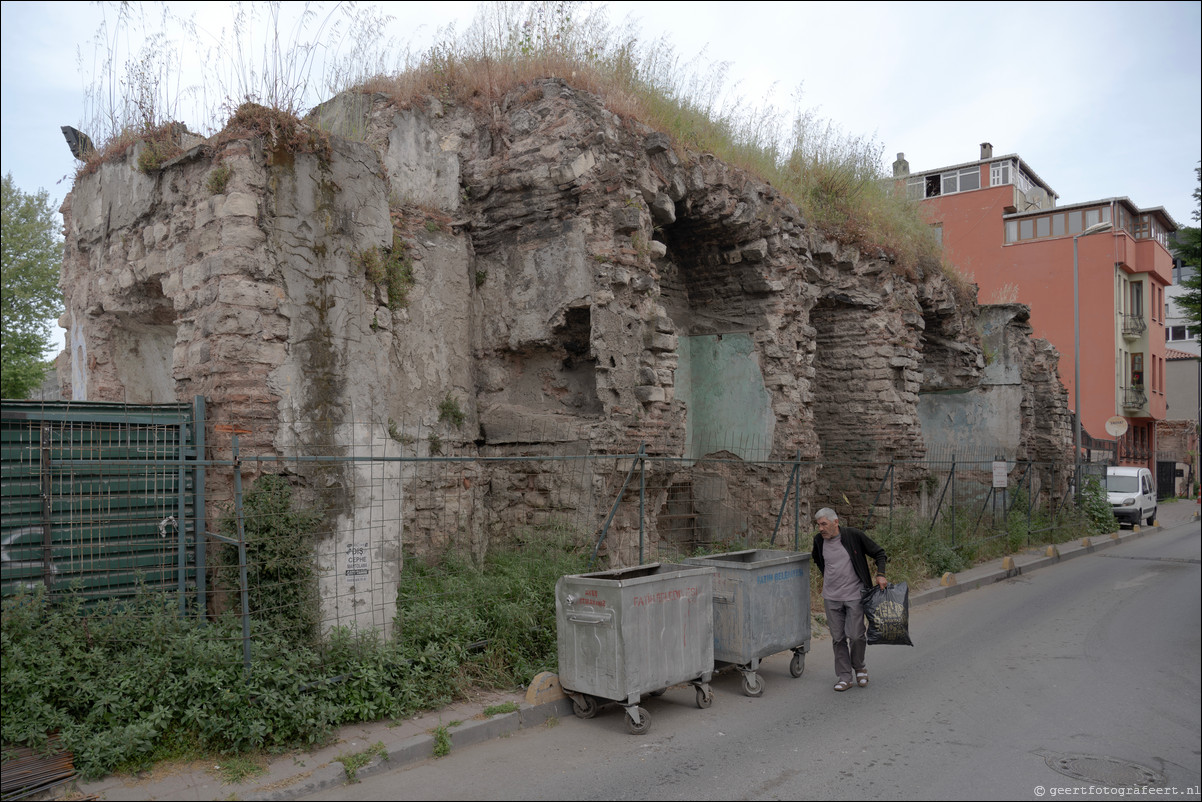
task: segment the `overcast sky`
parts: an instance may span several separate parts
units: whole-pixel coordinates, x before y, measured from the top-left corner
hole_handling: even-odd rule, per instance
[[[800,85],[803,104],[847,133],[872,139],[881,146],[883,170],[903,151],[914,172],[978,159],[980,142],[992,142],[996,154],[1018,153],[1058,194],[1061,205],[1124,195],[1141,207],[1163,206],[1179,225],[1193,225],[1195,173],[1202,151],[1202,3],[1004,3],[613,2],[601,4],[613,24],[636,19],[641,41],[665,38],[685,62],[704,51],[706,59],[729,63],[729,83],[754,104],[769,96],[786,107]],[[94,41],[105,10],[96,3],[2,2],[0,169],[28,193],[43,187],[57,203],[66,195],[76,166],[58,127],[86,119],[85,86],[92,83],[91,67],[80,70],[79,55],[91,66]],[[476,13],[476,2],[375,3],[395,19],[387,29],[393,40],[421,52],[448,23],[463,31]],[[218,32],[229,14],[226,3],[167,4]],[[202,124],[185,116],[182,121],[199,131]],[[155,7],[145,3],[145,14],[157,20]]]

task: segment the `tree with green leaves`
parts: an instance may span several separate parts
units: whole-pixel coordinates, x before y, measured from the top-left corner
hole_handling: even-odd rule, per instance
[[[2,225],[0,229],[0,398],[24,398],[42,383],[49,368],[44,356],[51,346],[50,338],[51,327],[62,310],[62,296],[57,284],[63,251],[54,212],[45,189],[28,195],[17,187],[9,173],[2,178]]]
[[[1173,248],[1174,253],[1186,265],[1195,268],[1188,275],[1184,275],[1179,285],[1186,290],[1175,298],[1175,303],[1180,307],[1183,315],[1196,327],[1202,327],[1202,228],[1195,227],[1182,227],[1177,231]],[[1192,193],[1197,205],[1191,217],[1196,222],[1202,222],[1202,161],[1195,171],[1200,185]]]

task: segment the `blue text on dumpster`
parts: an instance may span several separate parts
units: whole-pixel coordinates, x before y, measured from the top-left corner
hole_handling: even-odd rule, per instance
[[[757,584],[764,584],[770,582],[781,581],[801,576],[803,573],[803,568],[794,568],[788,570],[780,571],[770,574],[766,574],[756,577]]]

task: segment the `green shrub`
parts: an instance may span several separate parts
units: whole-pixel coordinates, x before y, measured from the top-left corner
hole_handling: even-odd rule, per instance
[[[1083,483],[1079,508],[1089,533],[1094,536],[1114,532],[1118,528],[1118,523],[1115,517],[1102,482],[1095,477],[1086,477]]]
[[[320,602],[315,566],[315,535],[321,516],[314,511],[298,508],[293,501],[293,490],[285,477],[267,474],[258,478],[244,496],[243,507],[247,560],[247,582],[251,617],[286,640],[309,644],[315,643],[320,615]],[[236,547],[227,545],[223,548],[216,578],[224,588],[236,591],[241,585]],[[221,520],[220,531],[227,537],[238,539],[237,519],[232,512]]]

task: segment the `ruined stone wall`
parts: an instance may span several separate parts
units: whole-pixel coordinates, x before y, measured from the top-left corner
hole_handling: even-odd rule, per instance
[[[492,540],[565,519],[600,522],[621,486],[630,460],[613,458],[645,447],[649,456],[648,557],[661,546],[770,532],[795,457],[807,462],[799,481],[807,528],[812,504],[865,508],[890,459],[918,459],[926,449],[918,399],[925,390],[973,388],[986,368],[973,305],[942,274],[904,278],[882,254],[864,254],[820,238],[773,188],[707,154],[678,150],[665,135],[613,114],[595,97],[549,79],[509,94],[487,111],[429,101],[403,110],[381,95],[344,94],[317,109],[309,121],[332,133],[329,154],[288,153],[259,137],[218,137],[148,175],[134,169],[134,154],[78,181],[67,202],[68,244],[64,273],[74,398],[140,401],[209,398],[212,419],[245,425],[250,448],[281,455],[467,457],[466,462],[391,462],[382,478],[353,463],[294,463],[289,473],[331,513],[321,558],[334,567],[359,536],[431,552],[452,543],[482,556]],[[626,504],[615,519],[608,558],[617,565],[637,561],[637,518]],[[569,472],[555,462],[493,463],[473,458],[597,454],[589,469]],[[387,595],[392,572],[377,585],[327,588],[326,597],[353,607],[367,594]],[[404,268],[405,282],[388,281],[369,269],[369,256]],[[1035,396],[1052,395],[1035,353],[1028,378]],[[903,492],[914,492],[922,479],[915,468],[897,474]],[[381,481],[399,488],[386,502],[363,489]],[[229,184],[214,192],[208,178],[220,166],[230,167]],[[379,544],[372,559],[393,567],[400,559]],[[737,463],[771,459],[772,464],[739,471]],[[1056,427],[1021,437],[1055,437]]]

